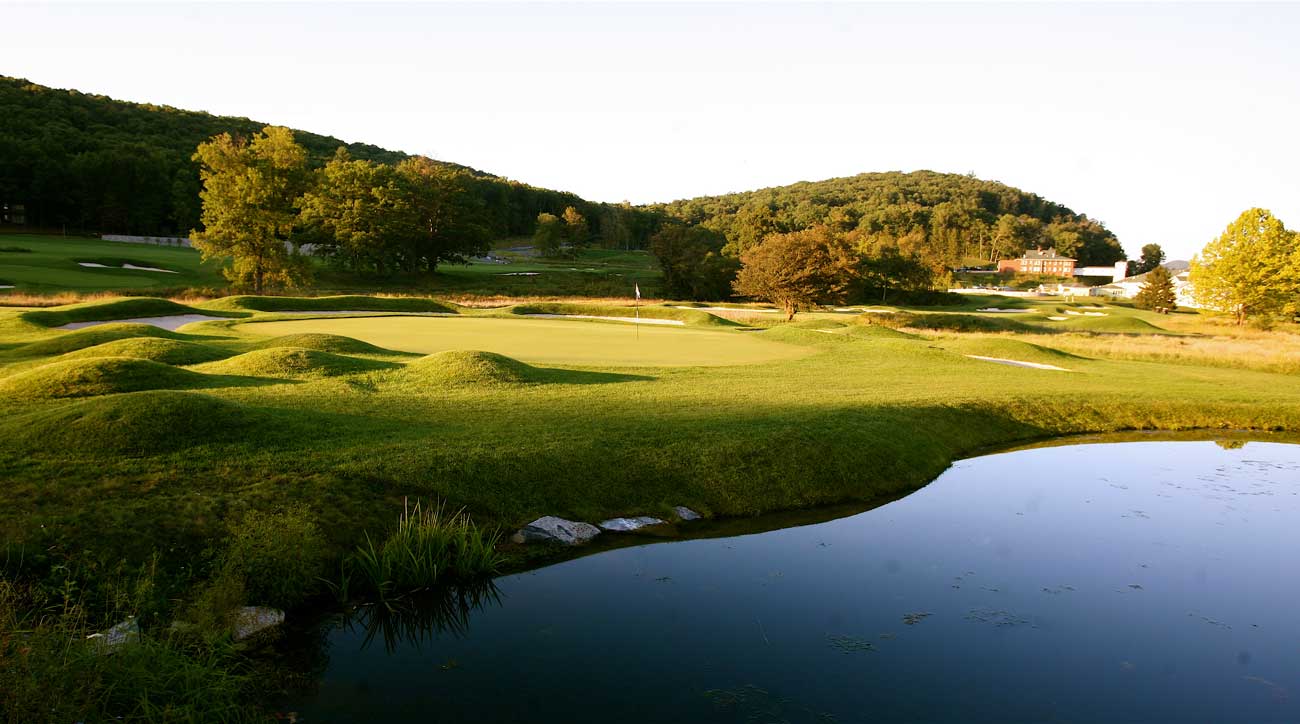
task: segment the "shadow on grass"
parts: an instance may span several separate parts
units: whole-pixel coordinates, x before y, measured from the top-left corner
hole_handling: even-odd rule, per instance
[[[551,368],[536,367],[534,382],[554,384],[589,385],[654,381],[655,377],[646,375]]]

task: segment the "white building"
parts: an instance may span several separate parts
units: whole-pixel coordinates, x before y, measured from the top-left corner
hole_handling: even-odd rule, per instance
[[[1176,303],[1179,307],[1194,308],[1198,306],[1194,298],[1190,278],[1190,264],[1185,261],[1173,261],[1162,264],[1172,274]],[[1093,288],[1092,295],[1129,299],[1134,299],[1146,282],[1149,273],[1124,278],[1109,284]]]

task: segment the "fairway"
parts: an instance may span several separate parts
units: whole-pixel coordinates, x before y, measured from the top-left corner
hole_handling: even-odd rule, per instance
[[[719,366],[747,364],[804,357],[812,352],[809,348],[769,341],[734,332],[646,327],[637,328],[631,324],[585,322],[548,319],[447,318],[394,316],[280,321],[244,325],[245,330],[270,336],[304,333],[325,333],[347,336],[390,349],[428,354],[450,350],[480,350],[494,352],[530,363],[600,366]]]

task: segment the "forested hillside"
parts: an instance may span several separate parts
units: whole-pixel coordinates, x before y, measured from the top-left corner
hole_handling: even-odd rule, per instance
[[[724,252],[735,257],[770,233],[792,232],[823,224],[840,233],[853,232],[865,246],[895,248],[905,254],[919,256],[934,268],[961,266],[963,259],[976,258],[992,262],[1036,246],[1054,247],[1063,254],[1077,258],[1081,264],[1109,264],[1125,256],[1117,238],[1100,223],[1040,196],[994,181],[981,180],[972,176],[919,171],[915,172],[866,173],[855,176],[717,196],[695,198],[647,207],[693,225],[697,224],[724,235],[728,244]]]
[[[199,144],[222,132],[249,138],[266,124],[244,118],[226,117],[156,105],[130,103],[71,90],[51,89],[22,79],[0,76],[0,203],[24,206],[28,229],[67,229],[70,233],[187,234],[199,224],[199,167],[191,158]],[[602,209],[572,194],[537,188],[443,161],[449,167],[468,171],[475,179],[474,194],[482,199],[486,226],[499,235],[531,234],[539,212],[558,213],[573,204],[599,224]],[[295,140],[306,149],[313,166],[322,166],[339,148],[345,146],[351,158],[392,164],[407,158],[407,154],[303,131],[294,131]]]

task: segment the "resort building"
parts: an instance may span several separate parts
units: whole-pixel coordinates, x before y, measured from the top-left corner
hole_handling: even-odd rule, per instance
[[[998,272],[1009,270],[1025,274],[1037,274],[1064,277],[1074,276],[1075,259],[1058,255],[1055,249],[1044,250],[1038,249],[1027,251],[1019,259],[1006,259],[999,261]]]

